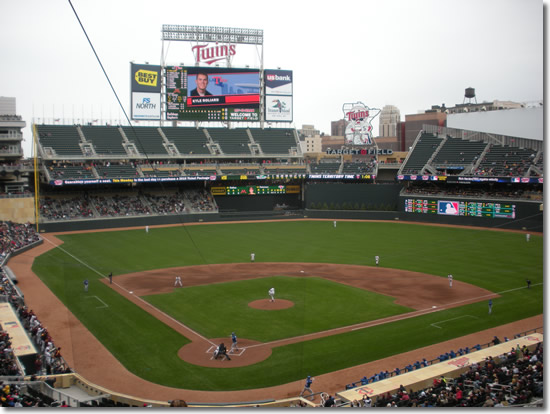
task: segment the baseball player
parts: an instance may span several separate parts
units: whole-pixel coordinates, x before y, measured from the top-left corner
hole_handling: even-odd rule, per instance
[[[452,274],[448,274],[448,276],[449,286],[452,287],[453,277],[453,275]]]
[[[113,276],[111,271],[109,275],[108,274],[109,279],[109,283],[112,284],[112,278]]]
[[[86,278],[83,283],[84,285],[84,291],[87,292],[88,292],[89,281]]]
[[[182,287],[182,283],[181,278],[180,276],[176,276],[175,278],[175,282],[174,286],[178,286],[178,284],[181,288]]]
[[[149,225],[145,226],[145,232],[148,233],[149,231],[149,226],[147,226]]]
[[[307,390],[308,392],[309,390],[310,395],[314,394],[311,388],[311,385],[314,379],[310,376],[307,376],[305,385],[300,395],[301,398]]]
[[[251,253],[250,258],[252,263],[253,262],[255,261],[255,253]]]
[[[379,257],[377,254],[375,257],[375,263],[377,267],[379,264]]]
[[[333,223],[334,228],[338,227],[337,226],[337,222],[335,219]]]
[[[530,235],[528,232],[526,235],[526,241],[529,242],[530,240]]]
[[[488,304],[488,314],[491,314],[492,312],[492,306],[493,304],[492,299],[489,299]]]
[[[237,337],[235,333],[233,331],[231,335],[232,343],[231,348],[229,352],[230,353],[234,352],[233,351],[233,350],[238,351],[237,342]]]
[[[268,293],[271,298],[270,301],[273,302],[274,302],[275,298],[274,300],[275,293],[275,289],[273,287],[269,289]]]
[[[231,360],[231,359],[227,354],[227,350],[224,344],[225,343],[221,343],[216,349],[214,352],[213,358],[216,359],[217,359],[221,356],[222,356],[227,360]]]

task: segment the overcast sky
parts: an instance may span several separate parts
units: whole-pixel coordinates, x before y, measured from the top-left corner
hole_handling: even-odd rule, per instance
[[[329,2],[302,0],[253,1],[249,2],[158,0],[71,0],[126,111],[130,114],[130,62],[160,64],[163,51],[161,28],[163,24],[173,24],[264,29],[264,67],[293,70],[294,79],[294,127],[310,124],[330,135],[330,122],[342,118],[342,104],[360,101],[373,109],[393,104],[399,108],[402,117],[444,103],[449,107],[463,102],[465,88],[474,86],[478,102],[500,100],[530,102],[543,100],[543,2],[538,0],[368,0]],[[0,3],[0,57],[0,96],[16,97],[17,111],[30,126],[32,120],[62,118],[69,123],[82,118],[116,122],[124,117],[74,13],[68,0],[5,0]],[[190,42],[164,42],[165,64],[194,64]],[[233,65],[259,66],[261,52],[253,46],[239,46]],[[28,126],[24,131],[24,156],[31,156],[31,132]]]

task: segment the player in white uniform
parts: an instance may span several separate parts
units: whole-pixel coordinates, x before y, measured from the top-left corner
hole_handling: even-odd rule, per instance
[[[147,226],[149,225],[145,226],[145,232],[148,233],[149,231],[149,226]]]
[[[448,276],[449,286],[452,287],[453,280],[453,276],[452,274],[448,274]]]
[[[337,226],[337,222],[336,219],[333,223],[334,228],[338,227]]]
[[[376,255],[375,258],[375,263],[378,267],[379,263],[379,259],[380,259],[378,255]]]
[[[253,262],[255,261],[255,253],[251,253],[250,258],[252,263]]]
[[[271,298],[270,302],[271,301],[272,303],[275,299],[274,300],[275,293],[275,289],[272,287],[268,292],[268,293]]]
[[[530,240],[530,235],[528,232],[526,235],[526,241],[529,242]]]
[[[175,278],[175,282],[174,286],[178,286],[178,284],[181,288],[183,286],[182,283],[181,278],[180,276],[176,276]]]

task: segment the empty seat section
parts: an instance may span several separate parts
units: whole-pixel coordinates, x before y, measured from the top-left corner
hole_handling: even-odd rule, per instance
[[[296,140],[294,133],[292,129],[266,129],[254,128],[250,130],[253,136],[255,142],[259,144],[264,154],[283,154],[287,155],[291,152],[291,148],[296,148],[299,146]]]
[[[164,145],[163,137],[160,134],[157,127],[137,127],[133,128],[127,127],[123,127],[124,132],[129,142],[133,142],[141,155],[167,155],[168,153]]]
[[[83,126],[81,129],[87,141],[92,143],[96,153],[99,155],[104,155],[125,156],[127,154],[122,144],[123,142],[123,138],[117,126]]]
[[[209,149],[207,146],[207,139],[203,129],[176,127],[168,128],[170,127],[162,127],[163,132],[169,141],[175,145],[181,155],[190,154],[211,154]]]
[[[407,174],[418,174],[424,167],[435,151],[441,143],[443,139],[433,135],[434,134],[424,134],[419,137],[417,142],[407,161],[402,170],[402,173]]]
[[[250,142],[246,129],[236,129],[214,128],[206,129],[214,142],[219,144],[224,154],[237,155],[251,155],[250,149],[248,145]]]
[[[56,125],[37,125],[38,138],[40,145],[44,148],[51,147],[57,155],[78,156],[82,156],[83,154],[79,145],[81,139],[76,126]]]

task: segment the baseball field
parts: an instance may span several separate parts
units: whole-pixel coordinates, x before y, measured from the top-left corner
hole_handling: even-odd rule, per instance
[[[32,270],[79,320],[131,373],[153,383],[176,388],[213,391],[243,390],[275,386],[361,364],[516,321],[543,313],[543,236],[533,235],[528,243],[524,233],[403,223],[339,221],[335,229],[331,221],[289,221],[206,224],[109,231],[55,235],[63,243],[35,259]],[[241,349],[229,361],[211,360],[211,348],[223,340],[229,348],[231,332],[237,333]],[[275,286],[278,306],[269,303],[267,291]],[[175,276],[182,276],[183,287],[174,287]],[[90,280],[88,293],[84,291],[83,280]],[[449,272],[454,278],[452,288],[446,279]],[[45,234],[45,243],[52,243],[53,235]],[[488,299],[493,301],[492,314],[488,314]],[[375,265],[374,256],[380,256],[380,266]],[[254,252],[256,262],[250,263],[250,253]],[[112,272],[114,282],[110,284],[107,275]],[[532,280],[527,290],[526,279]]]

